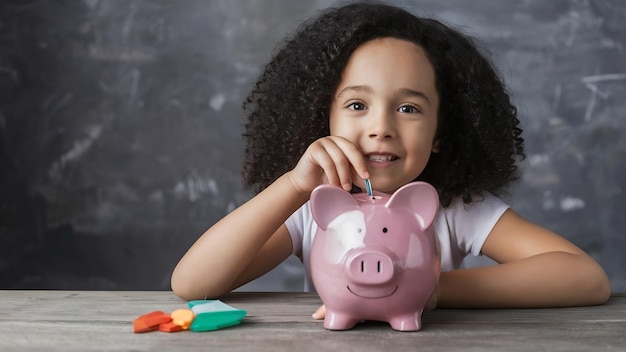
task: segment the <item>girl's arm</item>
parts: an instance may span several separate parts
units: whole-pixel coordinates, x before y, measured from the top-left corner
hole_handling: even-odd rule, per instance
[[[171,284],[173,291],[182,298],[189,300],[220,296],[266,273],[288,257],[292,250],[292,241],[283,222],[308,199],[293,188],[287,173],[249,201],[226,216],[205,232],[193,245],[178,263],[172,275]]]
[[[499,265],[459,270],[442,273],[440,279],[436,297],[438,307],[552,307],[590,305],[601,304],[607,301],[610,294],[610,284],[606,274],[599,264],[583,251],[567,240],[550,231],[524,219],[509,208],[503,215],[492,230],[482,248],[482,253],[500,263]]]
[[[172,290],[181,297],[188,300],[220,296],[266,273],[288,257],[292,251],[292,243],[290,235],[284,223],[288,217],[307,201],[313,189],[320,184],[325,183],[343,186],[347,190],[351,189],[353,177],[368,178],[366,162],[357,146],[341,137],[324,137],[312,143],[300,159],[296,167],[279,178],[263,191],[249,201],[226,216],[206,231],[193,245],[178,263],[172,275],[171,282]]]

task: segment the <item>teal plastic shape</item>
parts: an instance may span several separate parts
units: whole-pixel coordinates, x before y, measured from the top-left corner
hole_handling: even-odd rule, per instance
[[[196,313],[196,315],[190,327],[191,331],[195,332],[212,331],[236,325],[240,323],[242,319],[246,316],[247,312],[246,310],[237,309],[218,300],[195,300],[188,303],[189,308]]]

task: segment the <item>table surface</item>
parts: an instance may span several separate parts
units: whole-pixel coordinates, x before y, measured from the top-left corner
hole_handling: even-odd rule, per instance
[[[188,331],[173,333],[153,332],[138,334],[133,333],[132,322],[138,316],[156,310],[167,312],[186,307],[186,303],[171,292],[163,291],[38,291],[0,290],[0,351],[126,351],[187,350],[278,351],[406,351],[410,350],[431,351],[626,351],[626,294],[614,294],[607,304],[601,306],[541,309],[441,309],[423,313],[423,329],[417,332],[399,332],[392,330],[388,324],[380,322],[365,322],[348,331],[329,331],[323,328],[323,322],[309,316],[321,303],[317,295],[309,293],[268,293],[236,292],[222,298],[223,302],[249,312],[241,324],[221,330],[197,333]]]

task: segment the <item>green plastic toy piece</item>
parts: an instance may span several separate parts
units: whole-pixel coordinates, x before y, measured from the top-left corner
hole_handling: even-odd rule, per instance
[[[190,330],[196,332],[210,331],[232,326],[239,324],[248,311],[234,308],[218,300],[195,300],[188,303],[189,308],[193,310],[196,315],[190,327]]]

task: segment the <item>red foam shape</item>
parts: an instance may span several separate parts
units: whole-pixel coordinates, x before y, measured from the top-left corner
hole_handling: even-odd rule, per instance
[[[133,328],[135,333],[140,333],[145,332],[154,331],[158,329],[160,325],[171,321],[170,315],[165,313],[161,311],[154,311],[143,315],[135,319],[133,323]]]
[[[159,325],[158,329],[159,331],[171,333],[172,332],[178,332],[184,330],[183,326],[178,325],[171,321],[170,322],[164,323]]]

